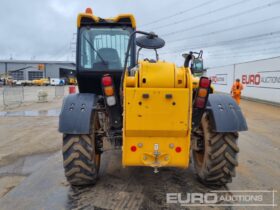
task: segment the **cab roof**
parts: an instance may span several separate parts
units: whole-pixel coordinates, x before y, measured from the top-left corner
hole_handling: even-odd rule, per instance
[[[77,27],[80,28],[81,26],[96,25],[100,24],[101,25],[115,25],[113,24],[125,25],[130,26],[135,29],[136,27],[136,22],[134,16],[131,14],[121,14],[115,17],[111,18],[107,18],[105,19],[95,16],[90,8],[88,8],[85,13],[81,13],[78,15],[77,22]]]

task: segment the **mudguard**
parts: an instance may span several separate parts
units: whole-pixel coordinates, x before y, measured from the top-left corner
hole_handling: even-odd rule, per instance
[[[71,94],[64,98],[64,99],[61,112],[59,118],[59,132],[66,134],[89,134],[90,132],[91,120],[92,113],[94,110],[94,106],[96,102],[96,98],[94,94],[86,93],[81,93],[77,94]]]
[[[217,132],[233,132],[244,131],[248,130],[247,124],[245,119],[242,113],[240,108],[237,104],[231,97],[227,95],[217,94],[210,94],[208,100],[207,106],[206,109],[210,116],[210,120],[214,130]]]

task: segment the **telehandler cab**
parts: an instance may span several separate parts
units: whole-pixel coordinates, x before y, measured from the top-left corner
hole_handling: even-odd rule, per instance
[[[185,168],[189,166],[191,155],[199,179],[206,185],[222,186],[230,182],[235,175],[235,170],[239,149],[237,145],[238,131],[247,131],[247,124],[238,105],[228,95],[210,94],[211,82],[206,76],[196,80],[192,73],[198,65],[179,67],[172,63],[159,60],[157,50],[165,45],[165,41],[159,38],[156,34],[136,31],[136,23],[133,15],[127,14],[120,15],[114,18],[104,19],[94,16],[91,9],[87,9],[86,12],[78,15],[77,52],[77,78],[79,90],[79,94],[71,94],[64,99],[59,121],[59,130],[63,135],[63,156],[66,179],[73,185],[85,185],[95,183],[98,175],[103,147],[103,141],[108,140],[115,146],[122,146],[122,167],[133,166],[146,166],[154,168],[155,173],[161,167],[176,167]],[[156,55],[154,59],[138,60],[139,52],[142,48],[154,50]],[[198,62],[192,58],[190,62]]]

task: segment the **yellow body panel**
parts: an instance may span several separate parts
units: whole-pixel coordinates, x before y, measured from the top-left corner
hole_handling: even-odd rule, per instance
[[[159,136],[186,136],[188,128],[188,114],[181,114],[188,111],[189,93],[189,89],[182,89],[168,88],[164,89],[154,88],[128,88],[126,91],[126,106],[125,115],[126,119],[125,128],[125,136],[151,136],[155,137]],[[172,94],[172,99],[166,99],[166,94]],[[145,99],[143,98],[143,94],[148,94],[149,98]]]
[[[192,76],[192,81],[193,89],[200,87],[199,86],[199,77]]]
[[[143,88],[149,87],[152,88],[152,87],[159,88],[174,88],[174,82],[175,72],[174,74],[175,68],[175,64],[171,63],[159,62],[155,63],[151,63],[147,61],[141,61],[139,65],[141,70],[140,72],[139,70],[139,86]]]
[[[130,19],[132,27],[133,28],[135,29],[136,27],[136,21],[133,15],[131,14],[121,14],[113,18],[109,18],[105,19],[105,20],[113,22],[117,22],[121,19],[123,18],[127,18]],[[82,18],[89,18],[93,20],[94,22],[98,23],[100,20],[100,18],[92,14],[86,13],[80,13],[78,16],[77,21],[77,25],[79,29],[81,25],[81,22]]]
[[[123,166],[141,166],[160,167],[164,166],[173,167],[188,167],[189,164],[190,150],[191,117],[192,113],[192,82],[190,71],[184,68],[177,68],[174,64],[164,62],[150,63],[142,60],[139,65],[139,70],[135,72],[132,76],[125,75],[124,84],[124,88],[123,139],[123,156],[122,160]],[[147,80],[143,84],[143,79]],[[178,152],[176,148],[182,150]]]
[[[188,133],[188,136],[184,137],[125,137],[123,147],[123,151],[122,162],[123,166],[140,166],[161,167],[165,166],[170,167],[179,167],[184,168],[188,167],[189,163],[190,149],[190,141],[188,140],[190,137]],[[176,147],[181,147],[183,150],[179,153],[175,152]],[[137,150],[133,153],[130,148],[134,145],[137,147]],[[155,155],[156,151],[155,149],[155,145],[158,145],[158,156]]]

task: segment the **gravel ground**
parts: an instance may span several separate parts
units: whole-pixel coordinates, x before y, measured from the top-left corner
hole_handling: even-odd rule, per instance
[[[40,117],[0,117],[0,198],[1,209],[201,209],[201,207],[182,207],[178,204],[166,204],[166,193],[170,192],[177,193],[200,192],[204,193],[213,190],[204,186],[197,181],[192,167],[186,170],[169,168],[161,169],[159,174],[154,174],[152,169],[139,167],[121,168],[121,151],[106,151],[102,157],[102,163],[99,180],[96,185],[84,188],[70,188],[64,178],[60,148],[61,144],[61,136],[57,131],[58,117],[38,116]],[[234,190],[279,190],[275,195],[275,203],[278,203],[280,186],[279,178],[280,172],[280,147],[279,136],[280,108],[273,106],[243,100],[241,106],[248,123],[249,131],[240,134],[239,143],[240,150],[239,157],[239,165],[237,169],[237,177],[224,189],[228,195]],[[11,111],[60,109],[61,103],[61,98],[44,104],[31,104],[15,108]],[[203,209],[253,209],[248,207],[206,207]],[[271,207],[260,207],[255,209],[271,209]]]

